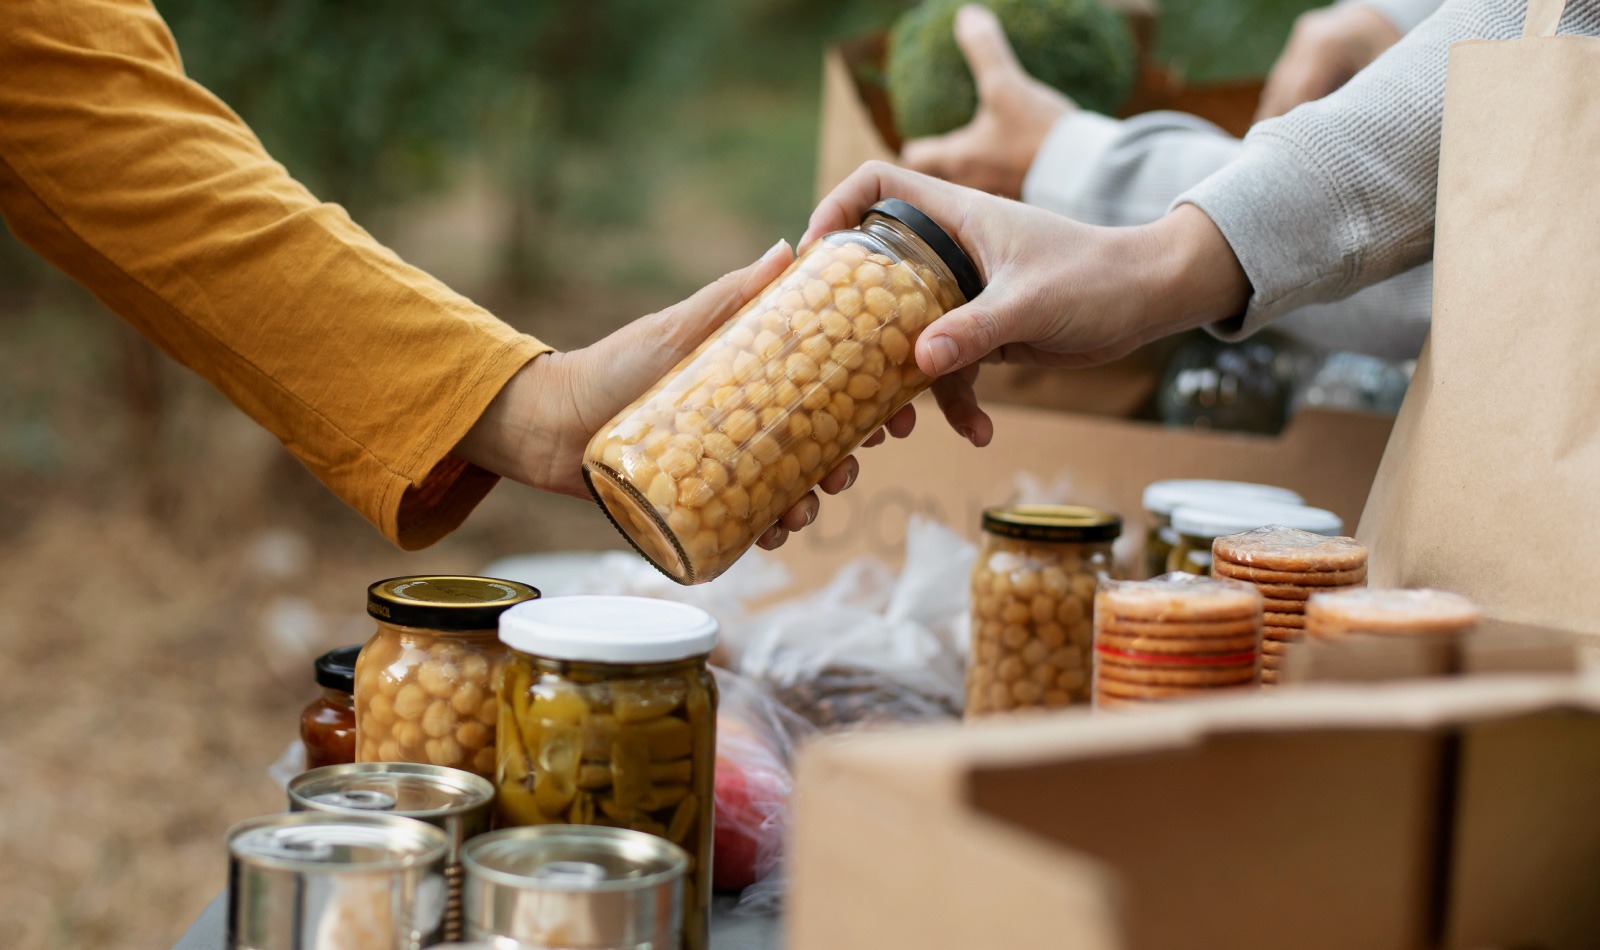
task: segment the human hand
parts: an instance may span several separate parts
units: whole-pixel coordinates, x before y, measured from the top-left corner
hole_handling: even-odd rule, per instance
[[[1259,121],[1286,113],[1300,104],[1319,99],[1335,91],[1400,38],[1401,34],[1391,21],[1375,9],[1363,3],[1335,5],[1308,11],[1297,17],[1288,42],[1269,73],[1255,117]]]
[[[908,168],[967,186],[1011,198],[1020,197],[1023,182],[1040,147],[1059,118],[1078,109],[1069,97],[1027,74],[1016,58],[997,16],[984,6],[962,6],[954,20],[954,35],[974,76],[978,98],[977,112],[970,123],[947,134],[908,141],[901,150],[901,160]]]
[[[581,473],[582,454],[594,433],[673,368],[785,270],[794,255],[786,241],[778,243],[754,264],[725,275],[683,302],[637,320],[586,348],[538,356],[512,377],[455,449],[455,455],[496,473],[546,491],[589,498]],[[813,522],[820,504],[814,491],[806,495],[765,532],[758,543],[770,549],[782,543],[789,533]],[[860,468],[853,455],[840,462],[818,485],[825,493],[836,494],[852,485]],[[899,438],[909,433],[915,417],[908,405],[884,427]],[[863,444],[869,447],[884,441],[885,431],[881,429]]]
[[[960,432],[987,425],[970,387],[978,361],[988,359],[1066,367],[1091,365],[1119,357],[1150,340],[1240,313],[1249,297],[1249,284],[1229,245],[1209,218],[1192,206],[1184,204],[1153,224],[1129,228],[1095,228],[1052,213],[879,162],[869,162],[842,183],[814,211],[802,247],[827,232],[853,226],[875,202],[892,197],[908,201],[945,227],[970,255],[987,284],[975,299],[942,315],[919,335],[915,353],[920,370],[937,378],[935,389],[946,417]]]

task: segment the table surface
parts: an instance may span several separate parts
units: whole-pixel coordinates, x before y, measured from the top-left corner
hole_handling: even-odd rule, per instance
[[[714,899],[711,927],[711,950],[781,950],[781,927],[777,917],[762,915],[736,915],[731,912],[735,902],[734,898],[718,897]],[[174,946],[172,950],[223,950],[226,933],[226,891],[211,902]]]

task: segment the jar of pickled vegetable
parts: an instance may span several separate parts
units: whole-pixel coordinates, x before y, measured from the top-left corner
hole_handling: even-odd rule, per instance
[[[682,847],[691,857],[684,889],[683,946],[692,950],[706,949],[709,929],[716,688],[706,662],[716,640],[717,622],[701,609],[675,602],[616,596],[567,596],[518,605],[500,618],[500,641],[510,648],[501,685],[496,786],[500,825],[579,824],[626,828],[658,835]]]
[[[300,723],[300,735],[306,750],[306,769],[313,769],[328,765],[347,764],[355,761],[356,746],[353,690],[355,665],[361,646],[355,645],[336,649],[319,656],[314,663],[315,681],[321,689],[321,695],[303,710]]]
[[[918,368],[912,352],[922,330],[940,315],[976,296],[983,288],[976,268],[954,240],[931,219],[902,200],[887,200],[869,210],[858,228],[826,234],[690,357],[598,432],[587,448],[583,470],[592,494],[636,550],[679,584],[703,583],[721,574],[778,518],[894,413],[932,383]]]
[[[1056,708],[1089,701],[1092,664],[1092,607],[1099,576],[1110,569],[1112,544],[1120,534],[1121,519],[1114,514],[1078,506],[1022,505],[987,509],[983,516],[984,541],[972,573],[972,654],[968,670],[966,710],[967,716],[1040,707]]]
[[[357,761],[415,762],[464,769],[488,778],[494,774],[497,713],[495,676],[506,651],[497,638],[497,623],[501,614],[513,605],[540,597],[537,589],[511,581],[466,576],[413,576],[384,580],[369,587],[367,609],[379,627],[362,649],[355,671]]]
[[[1169,556],[1179,540],[1171,524],[1171,515],[1179,507],[1254,500],[1296,504],[1304,502],[1300,495],[1288,489],[1246,482],[1193,479],[1174,479],[1151,483],[1143,492],[1143,506],[1147,515],[1148,527],[1145,540],[1144,568],[1146,577],[1154,577],[1167,572]]]

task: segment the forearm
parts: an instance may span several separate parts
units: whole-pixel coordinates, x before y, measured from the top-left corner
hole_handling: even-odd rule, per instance
[[[1204,180],[1239,154],[1243,144],[1213,125],[1188,114],[1173,112],[1153,112],[1118,120],[1083,110],[1060,118],[1046,138],[1024,180],[1022,200],[1088,224],[1117,227],[1145,224],[1161,218],[1180,194]]]
[[[236,115],[183,75],[170,36],[152,7],[142,0],[10,0],[0,15],[0,205],[17,236],[90,290],[166,352],[205,377],[277,437],[328,486],[404,547],[422,547],[453,527],[494,481],[449,453],[513,373],[545,349],[397,258],[334,206],[318,202],[270,158]]]
[[[1339,299],[1431,258],[1442,99],[1448,48],[1456,40],[1475,37],[1509,38],[1520,34],[1523,3],[1498,4],[1489,0],[1447,0],[1441,9],[1338,92],[1255,127],[1241,157],[1178,199],[1202,210],[1219,226],[1254,288],[1248,308],[1224,329],[1247,333],[1300,306]],[[1591,33],[1600,22],[1594,2],[1569,3],[1569,25]]]

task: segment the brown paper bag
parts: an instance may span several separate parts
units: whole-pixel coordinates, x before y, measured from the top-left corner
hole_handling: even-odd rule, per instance
[[[1370,582],[1375,586],[1435,586],[1473,597],[1494,617],[1600,634],[1600,39],[1555,35],[1564,0],[1532,0],[1521,40],[1460,42],[1451,49],[1445,98],[1435,251],[1435,295],[1431,335],[1375,480],[1357,535],[1371,548]]]

